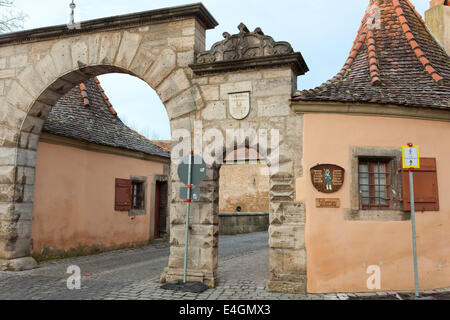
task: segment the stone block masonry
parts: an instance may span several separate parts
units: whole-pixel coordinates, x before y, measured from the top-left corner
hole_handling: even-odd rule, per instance
[[[79,30],[70,30],[63,26],[52,27],[36,30],[29,30],[0,36],[0,245],[0,269],[21,270],[33,267],[35,263],[30,257],[34,181],[37,145],[42,127],[52,106],[71,88],[92,77],[111,72],[128,73],[143,79],[159,93],[162,101],[166,104],[169,116],[176,123],[178,118],[188,116],[203,105],[200,95],[191,94],[200,90],[192,83],[191,72],[187,65],[193,62],[194,52],[204,44],[205,29],[213,28],[218,24],[205,8],[198,4],[83,22]]]
[[[304,243],[305,206],[295,202],[295,179],[303,175],[302,164],[302,139],[303,117],[289,110],[289,101],[296,88],[297,76],[309,71],[300,53],[295,53],[287,42],[276,42],[258,28],[252,33],[241,23],[238,35],[225,34],[225,40],[214,46],[212,51],[205,51],[205,32],[218,24],[201,3],[85,22],[79,30],[68,30],[64,25],[0,36],[0,209],[0,268],[4,269],[22,265],[16,260],[30,256],[33,197],[36,142],[49,110],[72,87],[92,77],[111,72],[128,73],[146,81],[158,93],[166,108],[173,131],[186,128],[193,138],[195,121],[201,121],[204,129],[213,128],[226,137],[226,129],[279,130],[279,166],[269,162],[269,220],[271,228],[270,269],[269,291],[306,292],[306,253]],[[203,195],[199,202],[195,203],[190,224],[192,241],[188,262],[188,279],[214,286],[218,284],[219,188],[219,162],[208,165],[208,178],[199,186]],[[176,175],[177,164],[172,154],[170,189],[170,208],[171,246],[169,264],[161,278],[162,282],[182,279],[183,274],[184,216],[179,212],[184,205],[177,195],[181,183]],[[245,119],[237,121],[230,115],[229,93],[248,92],[250,96],[250,112]],[[231,45],[231,51],[223,50]]]

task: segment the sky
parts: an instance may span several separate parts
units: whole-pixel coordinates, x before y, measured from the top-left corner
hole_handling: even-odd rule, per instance
[[[237,33],[237,26],[243,21],[251,31],[260,26],[265,34],[271,36],[277,41],[288,41],[296,51],[301,52],[310,70],[307,74],[299,77],[298,88],[303,89],[313,88],[330,79],[340,71],[347,58],[369,0],[279,0],[275,1],[263,0],[203,0],[202,2],[220,24],[215,29],[207,31],[206,46],[207,51],[216,41],[221,41],[223,32]],[[155,92],[145,82],[128,75],[111,74],[98,77],[120,118],[151,139],[170,139],[169,121],[164,107]],[[77,5],[75,20],[80,21],[194,3],[200,0],[74,0]],[[25,29],[64,24],[69,20],[69,0],[15,0],[16,7],[28,15],[25,25]],[[411,0],[419,13],[423,15],[429,7],[429,0]]]

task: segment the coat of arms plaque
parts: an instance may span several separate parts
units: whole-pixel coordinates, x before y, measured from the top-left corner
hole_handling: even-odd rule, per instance
[[[249,114],[250,112],[250,92],[243,92],[239,93],[233,93],[229,95],[229,108],[230,114],[234,119],[238,120],[242,120],[246,118]]]

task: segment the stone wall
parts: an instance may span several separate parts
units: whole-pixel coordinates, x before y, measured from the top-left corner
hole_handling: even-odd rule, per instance
[[[436,4],[425,12],[425,20],[427,26],[436,38],[444,48],[449,55],[450,53],[450,5]]]
[[[238,211],[237,209],[239,206],[241,213],[268,213],[270,204],[269,197],[269,176],[264,174],[264,171],[267,167],[266,163],[254,164],[225,164],[220,168],[219,209],[219,213],[233,213]]]
[[[269,227],[269,213],[258,213],[220,213],[219,216],[220,235],[231,235],[244,234],[256,232],[267,232]]]

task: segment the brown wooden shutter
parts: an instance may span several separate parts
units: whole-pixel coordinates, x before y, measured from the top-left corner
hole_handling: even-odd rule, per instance
[[[115,210],[118,211],[130,211],[132,207],[132,182],[131,180],[121,179],[116,179],[115,190]]]
[[[438,188],[437,173],[436,158],[420,158],[420,169],[415,169],[413,174],[414,180],[414,187],[415,211],[439,211],[439,201]],[[409,175],[408,170],[402,170],[403,197],[404,211],[411,211]]]

